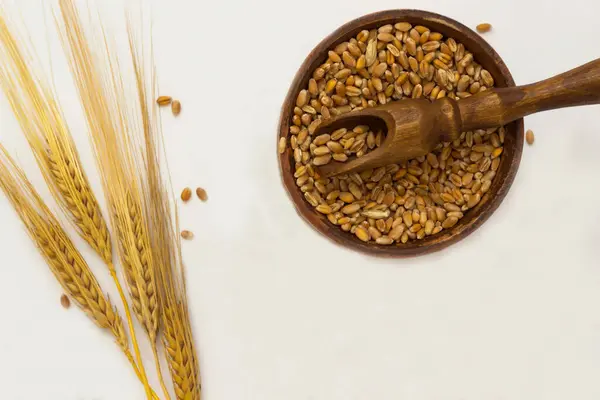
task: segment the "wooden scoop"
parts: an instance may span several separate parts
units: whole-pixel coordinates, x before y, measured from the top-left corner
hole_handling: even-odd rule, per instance
[[[434,149],[441,141],[451,141],[457,139],[462,132],[504,125],[534,113],[554,109],[600,103],[600,58],[582,66],[543,81],[524,86],[490,89],[458,101],[448,98],[442,98],[432,103],[424,99],[403,100],[342,115],[322,123],[313,135],[330,133],[340,128],[352,129],[358,125],[368,125],[374,130],[381,130],[388,133],[380,147],[359,158],[344,162],[333,161],[317,169],[321,177],[328,177],[338,174],[354,172],[400,162],[425,155]]]

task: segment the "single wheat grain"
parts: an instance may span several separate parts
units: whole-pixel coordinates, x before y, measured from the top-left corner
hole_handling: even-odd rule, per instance
[[[179,100],[173,100],[172,105],[171,103],[172,112],[174,116],[178,116],[181,112],[181,104]]]
[[[200,187],[199,186],[196,190],[196,194],[199,199],[204,202],[205,202],[208,200],[208,196],[206,190]]]
[[[180,195],[182,201],[186,202],[190,200],[192,195],[192,190],[188,187],[185,187],[181,193],[181,197]]]
[[[189,240],[193,239],[194,235],[193,232],[187,230],[183,230],[181,233],[181,237],[186,240]]]
[[[481,33],[485,33],[490,31],[492,27],[492,25],[488,23],[481,23],[476,26],[477,31]]]
[[[170,96],[159,96],[156,101],[159,106],[166,106],[171,104],[172,102],[172,97]]]
[[[63,308],[67,309],[70,308],[71,303],[69,298],[66,294],[62,294],[64,295],[61,295],[60,301]]]
[[[534,134],[532,130],[527,130],[526,133],[526,142],[530,145],[534,144],[535,138]]]

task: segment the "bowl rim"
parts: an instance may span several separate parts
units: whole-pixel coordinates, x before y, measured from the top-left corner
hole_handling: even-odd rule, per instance
[[[319,214],[307,203],[295,182],[292,171],[291,152],[288,145],[283,155],[278,153],[278,162],[281,182],[298,215],[315,230],[330,240],[351,250],[378,257],[401,258],[427,254],[441,250],[467,237],[484,223],[502,203],[514,181],[521,160],[524,138],[524,123],[522,118],[511,123],[507,131],[514,131],[516,136],[512,148],[512,158],[502,161],[510,163],[507,170],[495,177],[491,189],[484,197],[474,212],[466,222],[461,221],[454,227],[431,236],[437,238],[428,242],[424,239],[396,245],[383,246],[371,242],[365,243],[330,223],[324,216]],[[277,133],[277,143],[281,137],[289,138],[289,124],[298,89],[301,83],[319,60],[326,58],[326,52],[337,43],[349,37],[350,33],[366,26],[387,23],[391,20],[414,19],[422,20],[425,26],[428,22],[443,25],[451,30],[457,31],[469,41],[474,42],[479,46],[476,50],[469,48],[473,53],[477,52],[476,59],[481,62],[481,55],[493,63],[504,80],[505,86],[515,86],[514,80],[507,66],[497,52],[478,34],[468,27],[453,19],[433,12],[413,9],[392,9],[364,15],[348,22],[339,27],[317,44],[306,58],[298,70],[289,88],[281,109]]]

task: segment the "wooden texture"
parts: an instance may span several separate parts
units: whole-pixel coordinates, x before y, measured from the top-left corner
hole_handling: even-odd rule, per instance
[[[384,141],[380,147],[359,158],[354,158],[347,162],[333,162],[318,168],[319,174],[324,177],[329,177],[337,174],[353,172],[405,161],[425,155],[431,151],[442,141],[450,141],[458,138],[461,134],[460,125],[459,110],[455,100],[444,98],[434,102],[422,99],[395,101],[387,104],[342,115],[320,125],[315,134],[329,133],[334,130],[343,127],[350,129],[362,123],[376,129],[377,125],[383,125],[383,131],[387,133]]]
[[[531,114],[547,110],[600,103],[600,58],[579,67],[543,81],[519,87],[495,89],[480,93],[474,96],[458,101],[462,123],[462,130],[470,130],[478,128],[485,128],[503,125]]]
[[[357,125],[362,124],[381,129],[387,133],[385,140],[379,148],[359,158],[354,158],[347,162],[332,162],[317,169],[322,177],[330,177],[337,174],[355,172],[401,162],[425,155],[434,149],[440,142],[453,140],[459,137],[461,132],[504,125],[531,114],[552,109],[600,103],[600,59],[599,59],[562,74],[531,85],[509,88],[491,89],[459,101],[447,98],[441,99],[432,103],[422,99],[397,101],[356,112],[344,114],[320,125],[315,134],[329,133],[334,130],[341,128],[351,129]]]
[[[520,162],[524,137],[523,120],[519,119],[506,126],[507,132],[502,160],[496,177],[490,189],[475,208],[469,210],[461,220],[452,228],[420,240],[387,246],[361,242],[358,238],[331,224],[324,215],[319,214],[305,200],[293,177],[294,163],[292,152],[289,146],[284,153],[279,155],[279,165],[283,184],[299,215],[315,229],[331,240],[350,249],[373,255],[388,257],[403,257],[424,254],[442,249],[464,238],[475,230],[488,219],[501,203],[512,184]],[[326,60],[328,50],[340,43],[354,36],[364,29],[372,29],[386,24],[404,21],[417,25],[421,24],[463,43],[481,65],[490,72],[494,79],[497,87],[514,87],[514,81],[508,69],[500,57],[483,38],[465,26],[449,18],[433,13],[416,10],[390,10],[367,15],[352,21],[339,28],[321,42],[308,56],[295,76],[282,107],[277,138],[288,136],[296,98],[300,90],[306,88],[313,71]]]

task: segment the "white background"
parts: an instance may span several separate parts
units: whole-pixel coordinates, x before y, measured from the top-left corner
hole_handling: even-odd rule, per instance
[[[471,27],[483,21],[493,23],[493,32],[484,36],[496,48],[520,84],[548,77],[600,56],[597,25],[598,1],[574,0],[562,3],[516,0],[492,1],[397,1],[307,0],[296,2],[269,0],[237,1],[155,0],[153,4],[157,60],[163,92],[180,98],[184,109],[178,120],[165,113],[164,124],[176,191],[199,184],[209,190],[209,203],[192,202],[181,207],[183,226],[195,232],[196,240],[184,243],[194,327],[200,355],[205,400],[597,400],[600,396],[600,175],[600,117],[598,107],[560,110],[526,118],[526,127],[536,131],[535,146],[526,147],[515,183],[499,210],[473,235],[441,253],[407,260],[381,260],[340,249],[311,230],[295,213],[281,185],[275,156],[276,128],[281,104],[296,70],[312,48],[336,27],[360,15],[389,8],[421,8],[450,16]],[[58,304],[61,292],[5,199],[0,197],[0,311],[0,398],[8,400],[143,400],[141,388],[116,346],[75,308],[66,311]],[[1,98],[0,140],[16,155],[37,184],[42,182],[5,99]],[[46,39],[38,0],[17,0],[15,9],[20,10],[33,38]],[[77,104],[58,50],[49,53],[64,81],[64,107],[77,114]],[[74,132],[95,187],[99,187],[83,124]],[[86,253],[105,286],[111,288],[99,261]],[[97,1],[119,13],[121,1]]]

